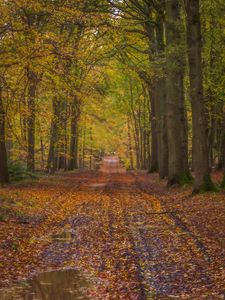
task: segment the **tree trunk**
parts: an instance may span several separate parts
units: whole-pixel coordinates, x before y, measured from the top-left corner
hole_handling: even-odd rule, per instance
[[[77,156],[78,152],[77,150],[78,144],[78,128],[79,110],[79,104],[77,103],[77,99],[73,100],[75,101],[72,105],[72,112],[71,121],[71,130],[70,149],[70,155],[69,166],[69,170],[73,170],[77,168],[78,168],[78,160]]]
[[[81,168],[84,169],[85,167],[85,157],[86,141],[86,126],[84,126],[82,134],[82,142],[81,157]]]
[[[47,168],[48,172],[52,173],[52,174],[56,171],[57,167],[57,153],[58,139],[59,131],[58,122],[59,106],[59,102],[57,98],[55,97],[53,100],[53,114],[51,124],[51,131],[50,142],[48,158],[47,163]]]
[[[138,129],[137,120],[134,107],[134,101],[133,88],[132,83],[130,78],[129,84],[130,90],[130,106],[132,114],[133,123],[134,131],[133,129],[135,143],[136,161],[136,168],[139,169],[140,169],[141,166],[140,155],[139,131]]]
[[[222,153],[223,159],[222,157],[223,163],[223,167],[224,175],[223,180],[221,185],[224,189],[225,187],[225,107],[224,105],[223,112],[224,110],[223,116],[224,114],[223,119],[223,124],[222,128],[221,143],[223,144]]]
[[[225,158],[224,154],[225,144],[224,131],[225,133],[225,120],[224,123],[223,127],[221,131],[220,137],[219,150],[219,155],[218,166],[218,170],[223,170],[225,167]]]
[[[92,170],[92,169],[93,161],[92,163],[93,159],[93,141],[92,130],[92,126],[90,129],[90,156],[89,165],[89,169]]]
[[[157,140],[158,144],[157,146],[158,150],[158,164],[159,176],[161,179],[165,178],[168,174],[168,148],[167,131],[166,110],[166,82],[163,78],[158,82],[157,86],[158,90],[157,95],[158,106],[157,119],[157,126],[158,138]]]
[[[158,140],[157,129],[156,110],[156,100],[157,102],[156,95],[156,91],[153,83],[149,85],[149,90],[151,109],[151,152],[150,169],[149,171],[150,173],[158,171]]]
[[[149,95],[151,112],[151,148],[150,167],[149,171],[150,173],[158,171],[158,144],[157,125],[156,114],[157,104],[157,100],[156,96],[157,92],[155,85],[155,78],[151,77],[153,78],[143,78],[145,81],[147,85]],[[155,55],[157,50],[155,46],[156,45],[156,41],[155,30],[154,25],[148,21],[143,24],[143,27],[145,31],[148,38],[149,48],[150,53],[149,58],[149,62],[151,66],[152,63],[152,56]],[[146,16],[153,18],[152,7],[150,1],[148,4],[146,1],[146,11],[147,15]]]
[[[67,119],[67,103],[66,101],[62,99],[60,102],[59,107],[58,117],[59,131],[58,146],[59,150],[58,167],[60,169],[66,169],[66,137]]]
[[[136,168],[139,169],[140,169],[140,162],[139,147],[137,133],[136,127],[134,124],[134,130],[135,128],[134,133],[135,146],[136,160]]]
[[[130,117],[128,116],[127,120],[128,130],[128,150],[130,162],[130,168],[132,171],[134,167],[132,166],[134,166],[133,159],[132,146],[131,131],[130,121]]]
[[[183,157],[184,153],[182,147],[183,122],[182,118],[183,118],[181,111],[181,103],[184,99],[181,97],[180,80],[180,75],[182,68],[181,54],[178,48],[181,42],[181,39],[178,27],[180,24],[180,8],[179,1],[176,0],[166,1],[166,26],[167,56],[167,76],[166,81],[167,93],[166,97],[167,107],[167,118],[168,140],[168,185],[179,184],[183,183],[182,181],[185,171],[186,171],[183,165]]]
[[[192,110],[192,120],[193,142],[193,161],[195,176],[194,191],[204,190],[211,190],[215,188],[211,181],[208,154],[206,123],[205,109],[203,93],[202,59],[201,28],[199,8],[199,0],[185,0],[186,7],[187,21],[187,35],[188,55],[189,67],[190,87],[190,91]]]
[[[161,179],[165,178],[168,174],[168,146],[167,133],[166,110],[166,89],[165,70],[163,67],[162,73],[164,74],[160,74],[160,78],[157,81],[157,107],[156,112],[158,139],[157,138],[158,146],[157,144],[158,152],[158,166],[159,176]],[[164,34],[164,18],[163,13],[159,11],[158,13],[157,20],[158,25],[156,28],[157,56],[158,55],[160,59],[161,57],[165,57]],[[164,7],[164,3],[160,4]]]
[[[27,151],[28,149],[27,160],[27,169],[32,172],[34,172],[35,168],[35,120],[36,116],[35,109],[35,103],[37,84],[37,75],[32,70],[28,69],[27,73],[28,79],[28,99],[27,103],[28,107],[27,127],[28,135],[27,139],[28,145]]]
[[[188,151],[188,125],[187,114],[185,105],[184,88],[184,69],[182,68],[180,69],[179,80],[179,113],[181,128],[181,141],[182,161],[182,166],[185,176],[187,176],[186,180],[191,179],[191,176],[189,168]],[[185,62],[182,63],[185,64]]]
[[[145,170],[147,169],[148,171],[148,156],[147,158],[148,151],[147,146],[148,148],[148,141],[147,143],[148,135],[148,126],[149,128],[148,119],[148,96],[146,95],[146,91],[144,85],[143,87],[144,102],[143,109],[143,149],[144,157],[143,166]]]
[[[5,113],[3,105],[2,93],[2,89],[0,85],[0,183],[3,184],[7,183],[9,182],[9,178],[7,162],[6,139],[5,138]]]

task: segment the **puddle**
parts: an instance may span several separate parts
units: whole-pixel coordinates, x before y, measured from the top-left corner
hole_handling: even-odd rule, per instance
[[[106,185],[106,183],[97,183],[93,184],[88,185],[92,188],[99,188],[107,186]]]
[[[81,275],[79,271],[70,269],[68,270],[57,271],[42,273],[35,277],[30,281],[24,282],[19,285],[10,288],[4,289],[0,289],[0,299],[3,300],[77,300],[87,300],[89,299],[86,294],[87,290],[91,283]]]
[[[56,234],[54,234],[51,236],[51,240],[54,242],[65,242],[67,243],[72,241],[75,237],[75,233],[71,231],[64,231],[64,232]]]

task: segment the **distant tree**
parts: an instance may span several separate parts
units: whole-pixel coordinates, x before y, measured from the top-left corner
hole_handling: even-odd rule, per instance
[[[3,104],[3,99],[2,86],[0,82],[0,183],[4,184],[9,182],[9,177],[7,163],[6,140],[5,129],[5,112]]]

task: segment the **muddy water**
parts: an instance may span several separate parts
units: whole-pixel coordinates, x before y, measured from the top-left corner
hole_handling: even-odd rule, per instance
[[[71,231],[64,231],[64,232],[52,235],[51,238],[52,241],[55,242],[61,242],[65,243],[70,242],[75,238],[75,233]]]
[[[69,269],[71,270],[56,271],[43,273],[29,281],[13,287],[6,289],[0,290],[0,299],[3,300],[77,300],[84,300],[89,299],[86,294],[87,288],[91,285],[78,271]]]

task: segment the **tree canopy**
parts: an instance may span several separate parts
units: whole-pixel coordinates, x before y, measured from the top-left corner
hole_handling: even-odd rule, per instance
[[[3,183],[9,181],[8,170],[17,162],[26,165],[27,171],[32,173],[36,170],[53,173],[58,169],[71,170],[78,168],[95,168],[103,155],[116,152],[124,162],[127,168],[145,169],[151,172],[158,172],[161,179],[167,177],[169,185],[188,183],[195,177],[195,190],[214,188],[210,178],[211,167],[225,168],[225,157],[224,70],[225,66],[224,45],[224,17],[225,5],[223,0],[204,1],[124,0],[67,1],[57,0],[14,0],[0,2],[0,151],[0,178]]]

